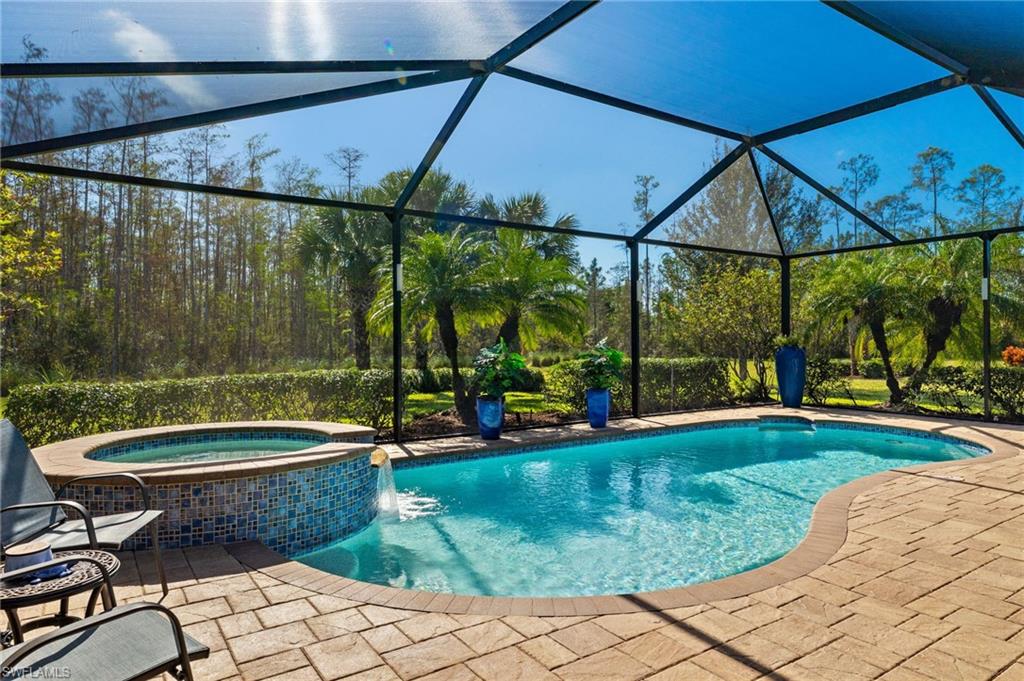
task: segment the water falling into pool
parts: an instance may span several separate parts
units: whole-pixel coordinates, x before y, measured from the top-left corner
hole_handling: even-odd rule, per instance
[[[383,461],[378,467],[377,491],[378,507],[378,516],[382,518],[393,517],[397,518],[399,514],[399,504],[392,466],[390,458],[385,457]]]

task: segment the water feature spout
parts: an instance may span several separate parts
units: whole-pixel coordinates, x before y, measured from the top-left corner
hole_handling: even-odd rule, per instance
[[[398,517],[399,513],[398,497],[394,479],[393,468],[390,460],[385,453],[380,463],[376,464],[378,474],[377,484],[378,517]]]

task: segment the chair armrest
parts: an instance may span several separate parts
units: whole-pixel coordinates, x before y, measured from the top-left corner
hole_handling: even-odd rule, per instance
[[[150,500],[148,487],[140,477],[132,473],[124,472],[116,472],[112,473],[100,473],[77,476],[69,480],[60,486],[55,495],[56,498],[60,499],[68,486],[80,481],[96,479],[124,478],[129,480],[140,490],[144,505],[145,510],[150,510]]]
[[[64,500],[56,500],[52,501],[48,501],[17,504],[0,508],[0,514],[8,511],[50,507],[57,506],[69,508],[73,510],[83,518],[90,544],[90,548],[94,549],[98,549],[98,542],[93,521],[89,512],[80,503]]]
[[[108,570],[102,563],[94,558],[88,556],[75,554],[76,555],[65,556],[11,571],[0,572],[0,580],[5,581],[36,572],[43,569],[71,562],[87,562],[96,565],[100,570],[103,582],[107,589],[110,596],[112,606],[116,606],[113,588]]]
[[[187,679],[192,679],[188,650],[183,630],[179,620],[171,610],[157,603],[145,602],[137,602],[118,607],[54,630],[29,640],[20,646],[4,660],[4,674],[15,678],[19,671],[16,665],[35,650],[56,640],[78,635],[83,631],[95,629],[108,622],[128,616],[143,610],[156,610],[169,620],[175,639],[182,676]],[[111,655],[116,655],[118,651],[111,651]],[[60,662],[55,660],[50,663]]]

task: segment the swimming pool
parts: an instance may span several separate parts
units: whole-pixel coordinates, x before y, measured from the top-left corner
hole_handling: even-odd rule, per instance
[[[553,447],[506,455],[395,468],[400,510],[398,517],[381,517],[352,537],[295,558],[313,567],[355,579],[404,588],[474,595],[558,597],[651,591],[717,579],[766,564],[793,549],[806,533],[815,503],[830,490],[859,477],[895,467],[980,456],[988,451],[961,441],[903,430],[820,423],[817,427],[744,423],[588,444]]]
[[[89,453],[88,458],[121,463],[174,463],[207,462],[253,458],[304,450],[329,442],[328,437],[309,432],[250,431],[219,431],[141,440],[98,449]]]

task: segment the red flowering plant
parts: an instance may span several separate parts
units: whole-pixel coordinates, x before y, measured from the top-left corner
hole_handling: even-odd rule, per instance
[[[1010,345],[1003,350],[1001,354],[1003,361],[1010,366],[1024,366],[1024,347],[1019,347]]]

